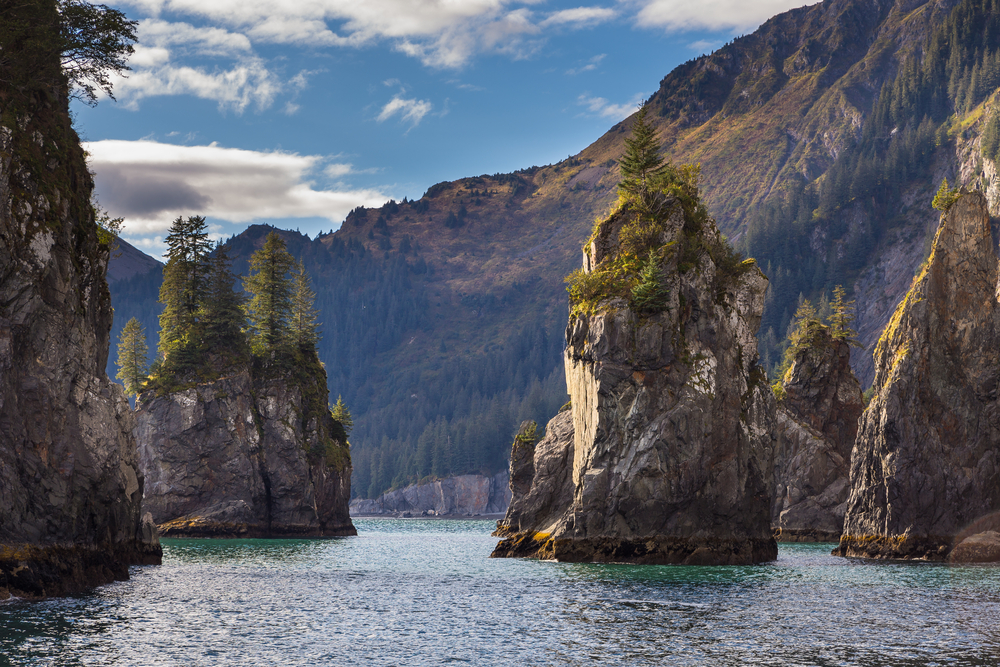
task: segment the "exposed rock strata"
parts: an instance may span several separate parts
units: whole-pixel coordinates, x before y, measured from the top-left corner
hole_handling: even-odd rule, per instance
[[[147,480],[145,503],[164,536],[332,536],[357,534],[348,514],[351,467],[345,443],[334,440],[336,429],[328,411],[310,414],[300,388],[295,382],[282,380],[253,380],[247,371],[165,396],[142,395],[138,404],[136,434],[139,444],[141,465]],[[321,401],[325,406],[325,382]]]
[[[860,385],[850,366],[850,348],[847,342],[833,338],[826,329],[816,332],[812,344],[798,353],[783,385],[785,395],[777,410],[779,439],[775,455],[775,500],[772,511],[772,522],[778,541],[837,541],[841,535],[849,491],[850,458],[864,404]]]
[[[8,55],[0,82],[0,600],[11,595],[33,598],[73,593],[118,579],[127,579],[129,565],[160,562],[161,552],[152,526],[141,518],[143,479],[132,434],[133,416],[123,392],[104,375],[112,316],[105,276],[109,247],[99,239],[90,200],[93,184],[68,113],[66,82],[59,69],[58,53],[32,52],[42,42],[4,43]],[[3,21],[25,20],[29,31],[57,24],[55,3],[25,3],[9,10]],[[26,73],[20,57],[33,63]]]
[[[838,554],[850,557],[946,559],[963,529],[975,523],[979,533],[1000,528],[1000,413],[997,402],[1000,379],[1000,309],[997,302],[997,267],[985,197],[979,192],[963,195],[942,218],[928,262],[897,309],[875,350],[875,396],[862,417],[851,465],[851,494]]]
[[[416,515],[464,515],[502,514],[507,510],[511,496],[507,471],[505,471],[491,477],[480,475],[460,475],[417,485],[412,485],[384,494],[376,499],[357,499],[352,502],[350,508],[352,516],[370,516],[407,514]]]
[[[647,315],[634,312],[623,298],[602,302],[593,315],[575,314],[567,326],[566,375],[572,405],[571,418],[558,415],[530,457],[513,447],[511,475],[514,499],[496,534],[503,538],[493,556],[527,556],[572,561],[709,564],[742,564],[773,560],[778,552],[770,528],[774,440],[774,398],[757,363],[756,329],[759,324],[767,280],[755,266],[719,268],[707,249],[724,243],[710,220],[692,231],[679,206],[674,206],[660,238],[661,247],[668,250],[662,264],[662,286],[670,291],[665,311]],[[618,252],[621,228],[629,222],[629,211],[623,208],[602,223],[585,258],[585,270],[592,271]]]

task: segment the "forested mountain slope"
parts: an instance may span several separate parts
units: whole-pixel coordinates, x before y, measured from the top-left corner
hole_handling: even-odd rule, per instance
[[[669,157],[676,162],[701,162],[703,196],[720,227],[746,255],[755,256],[771,281],[761,333],[763,354],[771,366],[778,363],[789,319],[800,296],[816,300],[841,283],[856,301],[861,341],[870,349],[923,258],[938,216],[929,203],[943,177],[987,190],[994,214],[999,200],[995,163],[1000,131],[993,109],[1000,78],[1000,0],[828,0],[820,4],[787,12],[713,53],[684,64],[666,76],[648,104]],[[318,350],[327,367],[332,395],[342,394],[358,424],[352,438],[356,493],[365,497],[424,476],[496,471],[503,467],[512,434],[522,418],[545,422],[566,399],[560,354],[567,302],[562,278],[578,265],[581,244],[613,200],[628,119],[579,154],[555,165],[434,185],[420,200],[353,211],[339,230],[313,240],[284,231],[290,252],[302,257],[316,285],[325,334]],[[142,306],[137,278],[112,284],[121,323]],[[268,229],[257,226],[229,241],[237,272]],[[851,355],[863,386],[871,382],[871,350]],[[117,298],[126,287],[135,298]]]

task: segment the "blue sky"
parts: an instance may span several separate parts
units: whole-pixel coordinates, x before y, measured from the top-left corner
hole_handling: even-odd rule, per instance
[[[603,2],[536,0],[132,0],[108,3],[139,22],[139,40],[128,79],[115,81],[115,101],[103,98],[94,109],[74,102],[75,123],[90,155],[101,206],[125,220],[124,238],[157,256],[170,221],[179,215],[206,214],[216,238],[227,237],[257,221],[314,234],[337,228],[352,207],[378,205],[388,199],[418,198],[429,186],[440,181],[554,163],[583,149],[655,91],[661,78],[680,63],[710,51],[783,10],[809,3],[798,0],[703,0],[607,0]]]

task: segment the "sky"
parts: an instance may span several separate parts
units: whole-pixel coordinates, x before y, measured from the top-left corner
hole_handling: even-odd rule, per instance
[[[150,254],[160,257],[170,222],[178,216],[206,215],[213,238],[227,238],[258,222],[315,235],[337,229],[351,208],[420,197],[434,183],[555,163],[585,148],[649,97],[673,67],[719,47],[782,11],[809,3],[801,0],[562,0],[127,0],[107,3],[138,22],[138,39],[127,78],[114,80],[114,100],[104,97],[93,107],[73,101],[72,112],[95,176],[99,206],[124,220],[123,238]]]

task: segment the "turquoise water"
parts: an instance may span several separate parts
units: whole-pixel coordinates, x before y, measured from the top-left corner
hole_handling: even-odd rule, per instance
[[[749,567],[697,567],[589,565],[490,559],[492,521],[356,520],[359,537],[329,540],[164,540],[164,565],[133,568],[131,580],[103,587],[86,596],[35,603],[9,601],[0,605],[0,665],[401,665],[1000,665],[1000,567],[868,563],[829,556],[830,545],[782,545],[776,563]]]

